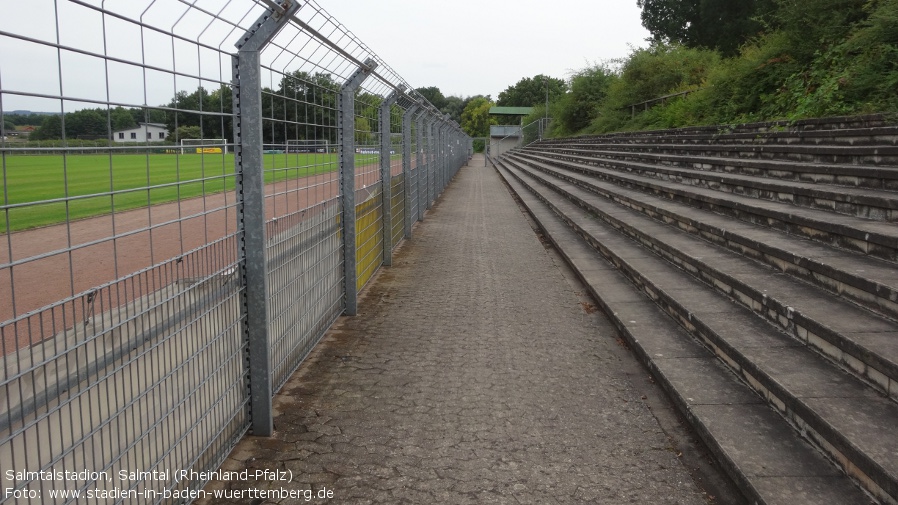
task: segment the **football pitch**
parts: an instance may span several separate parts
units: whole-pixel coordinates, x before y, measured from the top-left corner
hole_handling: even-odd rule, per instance
[[[88,217],[106,214],[215,193],[233,190],[235,185],[234,154],[111,154],[19,155],[7,153],[3,158],[2,177],[0,181],[0,233],[23,230]],[[265,182],[269,183],[311,176],[338,170],[338,156],[331,153],[282,153],[264,155]],[[356,165],[377,163],[377,155],[356,154]]]

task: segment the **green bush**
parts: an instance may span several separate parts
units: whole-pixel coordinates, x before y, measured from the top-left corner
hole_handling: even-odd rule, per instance
[[[597,114],[601,103],[606,99],[609,87],[617,78],[613,71],[604,65],[594,65],[579,71],[572,76],[569,83],[570,91],[553,105],[551,114],[557,121],[555,128],[559,135],[569,135],[585,129]]]
[[[862,113],[898,113],[898,4],[898,0],[775,0],[775,9],[761,20],[767,30],[743,46],[736,57],[723,58],[715,51],[668,44],[656,43],[649,48],[633,50],[627,58],[614,62],[615,67],[593,65],[575,74],[571,81],[571,91],[550,106],[554,120],[549,134],[564,135],[785,119],[793,119]],[[683,90],[697,90],[684,97],[668,99],[662,105],[653,100]],[[628,105],[654,101],[633,115]],[[578,92],[578,82],[584,91]]]
[[[621,130],[631,130],[649,127],[664,127],[670,120],[658,117],[656,107],[631,117],[631,105],[647,101],[678,92],[697,89],[703,86],[709,73],[720,64],[720,57],[715,51],[689,48],[677,45],[654,44],[651,48],[634,50],[628,59],[619,63],[620,67],[617,73],[608,72],[605,80],[605,98],[591,107],[594,111],[593,118],[582,132],[593,133]],[[671,105],[679,100],[671,100]]]

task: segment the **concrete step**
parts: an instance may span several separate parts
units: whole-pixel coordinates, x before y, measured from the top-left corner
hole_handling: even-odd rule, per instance
[[[525,175],[523,166],[509,166],[509,170],[526,186],[563,216],[565,220],[683,327],[697,337],[784,416],[841,465],[845,470],[885,503],[893,503],[898,487],[895,471],[898,465],[898,428],[893,421],[898,417],[898,405],[877,394],[860,381],[820,359],[816,353],[759,318],[749,310],[733,303],[711,288],[621,234],[606,222],[590,215],[594,210],[584,210],[560,195],[583,190],[561,181],[554,183],[554,190],[547,188],[545,180]],[[743,443],[754,438],[740,433],[729,422],[745,422],[749,426],[764,426],[764,422],[749,420],[742,411],[731,416],[716,411],[704,423],[705,427],[717,423],[725,433],[714,439],[718,447],[724,445],[720,440],[738,440]],[[624,329],[638,329],[652,333],[670,333],[670,323],[645,322],[642,312],[616,310],[606,307]],[[786,503],[778,498],[754,495],[761,486],[748,485],[747,495],[762,503]],[[623,296],[603,286],[595,289],[605,303]],[[775,434],[769,433],[772,445],[788,446],[789,435]],[[784,470],[763,472],[767,477],[787,479],[794,473]],[[716,378],[712,386],[691,383],[694,392],[714,390],[719,382]],[[864,503],[857,496],[837,498],[833,503]],[[720,457],[735,460],[744,455],[738,450]],[[825,503],[825,493],[810,501],[794,503]],[[733,479],[742,486],[738,471]],[[690,413],[695,416],[695,408],[687,403]],[[667,227],[669,233],[680,234],[675,229]],[[764,459],[762,444],[756,445]],[[804,454],[796,460],[807,461]],[[837,481],[824,478],[819,482]]]
[[[699,208],[735,217],[741,220],[773,228],[835,246],[892,261],[898,260],[898,229],[891,223],[860,219],[856,217],[830,213],[816,209],[803,208],[784,203],[767,201],[734,194],[723,194],[718,191],[660,180],[656,178],[629,174],[614,170],[562,160],[550,160],[553,166],[570,169],[622,186],[687,204]]]
[[[626,235],[639,242],[700,280],[709,284],[753,310],[797,339],[814,348],[835,362],[867,380],[884,394],[898,398],[898,322],[872,314],[868,311],[839,299],[820,288],[800,283],[735,251],[711,244],[699,237],[654,219],[638,210],[626,208],[578,184],[565,179],[563,174],[546,175],[509,157],[509,162],[546,186],[555,189]]]
[[[834,295],[842,297],[898,321],[898,264],[892,262],[800,238],[780,230],[742,221],[734,217],[708,212],[685,203],[655,198],[638,190],[625,188],[579,172],[527,158],[529,166],[564,179],[585,189],[665,223],[673,225],[704,239],[725,247],[827,290]],[[514,160],[514,153],[508,156]]]
[[[898,192],[880,189],[837,186],[816,182],[787,181],[751,175],[732,174],[684,167],[680,164],[673,165],[661,164],[656,161],[646,161],[640,155],[628,156],[624,159],[610,159],[596,153],[575,149],[544,151],[535,146],[520,151],[521,156],[532,156],[536,159],[550,158],[598,166],[695,186],[767,200],[784,202],[799,206],[824,210],[881,221],[898,221]],[[692,160],[682,157],[681,162],[695,164]],[[898,185],[898,170],[895,170],[895,184]]]
[[[689,156],[716,157],[733,160],[753,159],[758,160],[778,160],[805,163],[818,163],[894,167],[898,166],[898,145],[872,145],[850,146],[828,145],[772,144],[730,144],[713,142],[698,144],[604,142],[600,144],[572,143],[572,147],[584,149],[589,148],[615,152],[643,152]]]
[[[898,190],[898,171],[893,167],[827,163],[812,163],[783,160],[774,160],[713,156],[702,156],[695,154],[666,154],[635,149],[626,151],[602,149],[602,146],[591,146],[584,144],[574,144],[545,146],[540,143],[532,146],[544,151],[574,154],[584,154],[612,165],[625,167],[627,163],[632,162],[676,166],[712,172],[753,176],[819,184],[829,184],[844,187],[854,187],[893,190]]]
[[[791,173],[797,171],[807,180],[812,176],[823,180],[834,175],[841,175],[844,181],[838,184],[850,186],[876,183],[877,178],[882,179],[884,186],[869,186],[896,189],[894,171],[898,166],[898,146],[829,146],[767,145],[737,146],[711,143],[682,145],[678,144],[592,144],[577,142],[572,142],[565,144],[550,144],[540,143],[532,145],[545,149],[574,149],[591,152],[596,156],[615,159],[625,159],[632,157],[647,159],[653,157],[658,161],[674,163],[693,163],[692,158],[700,158],[703,164],[715,170],[730,172],[737,170],[765,170],[777,178],[792,177]],[[861,177],[860,182],[854,183],[850,177]]]
[[[509,179],[542,228],[580,275],[632,348],[658,379],[725,469],[752,502],[773,504],[868,503],[864,495],[848,484],[844,476],[837,474],[831,466],[774,412],[761,404],[761,399],[708,352],[670,319],[663,310],[642,294],[614,267],[596,257],[595,250],[577,237],[571,228],[513,179]],[[589,239],[597,247],[606,241],[626,248],[628,241],[614,232],[590,227]],[[555,211],[568,220],[573,218],[588,224],[590,216],[570,202],[555,199]],[[630,256],[651,256],[650,253],[635,251]]]
[[[638,132],[593,136],[582,136],[577,138],[577,142],[600,144],[610,142],[689,144],[705,144],[709,143],[738,145],[765,144],[838,145],[849,146],[872,145],[898,145],[898,126],[884,126],[821,130],[781,130],[769,129],[765,131],[731,131],[721,128],[690,131],[670,130],[654,132]],[[548,143],[562,143],[549,139]]]
[[[600,142],[610,139],[644,139],[675,138],[688,139],[691,135],[703,138],[717,138],[731,136],[744,137],[756,139],[768,139],[767,143],[809,143],[796,141],[811,139],[810,143],[831,143],[852,145],[851,141],[839,141],[840,138],[864,137],[870,134],[887,137],[892,134],[888,129],[896,126],[895,121],[880,114],[809,119],[794,121],[786,120],[737,124],[698,126],[659,130],[646,130],[630,132],[620,132],[596,135],[582,136],[576,139],[592,142]],[[822,141],[812,140],[820,137]],[[553,139],[548,142],[560,142]]]

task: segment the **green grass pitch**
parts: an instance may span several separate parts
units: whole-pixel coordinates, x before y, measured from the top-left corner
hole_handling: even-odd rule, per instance
[[[0,218],[0,234],[63,222],[68,218],[77,219],[137,208],[234,189],[234,154],[111,154],[19,155],[6,153],[3,157],[2,178],[0,182]],[[264,154],[266,183],[310,176],[338,170],[337,154],[312,153],[308,154]],[[356,155],[356,165],[377,162],[377,155]]]

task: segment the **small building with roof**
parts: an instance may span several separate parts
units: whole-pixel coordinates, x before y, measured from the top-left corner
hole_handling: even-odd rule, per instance
[[[127,129],[114,131],[112,137],[113,141],[120,143],[133,142],[160,142],[166,140],[168,133],[167,125],[159,123],[138,123],[138,127]]]
[[[498,117],[501,124],[490,126],[490,136],[489,153],[493,156],[497,156],[521,144],[523,134],[522,129],[523,118],[531,114],[534,107],[524,107],[494,106],[489,109],[489,115]]]

